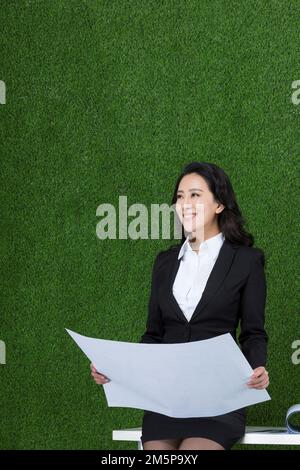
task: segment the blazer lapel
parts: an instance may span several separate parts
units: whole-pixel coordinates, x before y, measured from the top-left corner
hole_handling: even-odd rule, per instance
[[[228,272],[233,261],[237,246],[232,244],[227,240],[225,239],[208,279],[200,300],[196,306],[196,307],[189,322],[178,304],[172,290],[174,281],[180,265],[180,260],[178,257],[180,247],[175,251],[176,257],[173,263],[173,265],[170,271],[169,283],[168,287],[171,299],[173,303],[176,315],[182,320],[188,323],[194,321],[217,291],[225,279]]]

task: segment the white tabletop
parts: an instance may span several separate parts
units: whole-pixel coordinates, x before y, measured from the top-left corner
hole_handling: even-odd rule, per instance
[[[293,434],[287,433],[285,427],[270,427],[250,426],[246,426],[246,432],[244,436],[237,444],[254,444],[287,445],[300,445],[300,434]],[[135,441],[139,442],[141,437],[142,429],[140,428],[133,428],[129,429],[113,430],[112,435],[112,440],[125,441]]]

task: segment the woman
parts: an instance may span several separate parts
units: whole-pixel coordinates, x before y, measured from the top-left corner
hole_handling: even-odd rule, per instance
[[[185,167],[176,184],[172,202],[182,225],[182,239],[180,244],[174,245],[158,254],[153,265],[151,289],[146,330],[141,338],[140,343],[176,343],[202,340],[230,332],[236,341],[236,329],[241,320],[241,331],[238,339],[243,353],[254,370],[247,384],[250,388],[263,389],[269,385],[268,371],[265,369],[268,337],[264,327],[266,292],[266,280],[264,270],[264,254],[261,249],[253,247],[253,237],[243,229],[244,222],[230,180],[223,170],[214,164],[203,162],[192,162]],[[149,411],[144,411],[141,438],[144,450],[228,450],[245,434],[246,416],[246,407],[219,416],[211,417],[176,418]],[[91,364],[94,380],[100,384],[105,383],[105,375],[97,373]]]

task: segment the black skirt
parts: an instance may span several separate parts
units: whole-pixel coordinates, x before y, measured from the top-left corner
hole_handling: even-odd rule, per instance
[[[145,441],[153,440],[179,438],[183,439],[190,437],[201,437],[210,439],[218,443],[228,450],[243,437],[245,433],[247,408],[241,408],[222,415],[211,417],[175,418],[151,411],[144,411],[142,427],[142,432],[141,441],[143,445]]]

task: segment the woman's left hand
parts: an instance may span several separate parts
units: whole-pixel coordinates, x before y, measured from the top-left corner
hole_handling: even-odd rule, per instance
[[[266,388],[269,384],[269,380],[268,371],[262,366],[255,368],[252,375],[247,383],[247,384],[249,388],[262,389]]]

